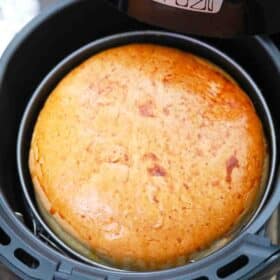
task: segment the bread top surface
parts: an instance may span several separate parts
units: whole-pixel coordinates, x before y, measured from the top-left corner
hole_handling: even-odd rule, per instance
[[[205,60],[183,51],[151,44],[132,44],[104,51],[90,58],[68,74],[51,93],[39,115],[33,134],[29,159],[29,166],[36,193],[42,196],[46,210],[63,222],[64,228],[100,256],[119,266],[131,266],[137,269],[157,269],[184,263],[191,254],[206,247],[227,233],[252,204],[259,190],[266,154],[265,139],[261,123],[250,100],[241,88],[218,68]]]

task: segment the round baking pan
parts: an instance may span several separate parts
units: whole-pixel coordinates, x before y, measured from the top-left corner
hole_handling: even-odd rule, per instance
[[[264,127],[268,144],[269,160],[268,176],[264,188],[261,192],[258,204],[246,220],[242,223],[232,232],[224,237],[222,244],[226,244],[242,231],[250,225],[261,210],[264,203],[271,188],[275,172],[276,162],[276,137],[272,118],[264,98],[260,90],[249,75],[235,62],[226,55],[217,49],[201,41],[186,36],[160,31],[148,31],[146,30],[119,34],[103,38],[87,45],[78,50],[60,62],[45,78],[36,90],[28,104],[21,122],[18,138],[17,155],[18,169],[25,199],[27,203],[32,215],[52,238],[57,243],[64,249],[80,259],[99,267],[112,269],[112,267],[107,266],[96,261],[90,260],[71,248],[57,236],[57,234],[49,227],[40,214],[36,205],[34,197],[33,188],[28,168],[28,157],[32,133],[38,114],[47,98],[53,89],[57,84],[69,71],[89,57],[103,50],[131,43],[153,43],[175,47],[195,54],[207,59],[222,68],[236,80],[250,97],[253,102]],[[215,249],[209,248],[208,253],[200,254],[205,256]],[[216,250],[222,246],[215,244]]]

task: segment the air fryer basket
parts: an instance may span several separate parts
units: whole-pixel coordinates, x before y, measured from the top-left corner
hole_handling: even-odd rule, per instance
[[[48,236],[42,228],[36,229],[37,237],[33,233],[33,220],[29,214],[29,209],[25,206],[16,167],[16,141],[20,120],[27,103],[37,86],[52,68],[68,55],[80,47],[96,39],[125,31],[149,29],[151,28],[134,21],[121,14],[108,6],[101,0],[68,0],[62,2],[46,12],[36,19],[23,30],[10,45],[0,62],[0,126],[1,130],[0,147],[0,187],[1,191],[0,204],[0,259],[18,274],[26,279],[193,279],[232,279],[247,278],[266,266],[276,258],[279,248],[271,243],[263,234],[262,230],[265,224],[278,204],[280,197],[280,186],[279,175],[275,176],[273,184],[261,210],[253,222],[226,247],[199,261],[183,267],[158,272],[140,273],[108,270],[89,265],[69,256],[50,240]],[[266,99],[276,126],[276,132],[279,126],[280,116],[278,103],[280,88],[280,54],[269,38],[262,37],[251,37],[225,41],[214,40],[209,42],[233,58],[249,73],[261,90]],[[15,212],[23,213],[19,219]]]
[[[240,84],[249,95],[254,103],[265,129],[269,153],[269,168],[267,179],[263,188],[260,192],[260,196],[254,208],[246,218],[242,219],[242,224],[238,225],[235,230],[226,236],[220,243],[215,244],[215,249],[210,247],[207,251],[214,251],[231,241],[239,233],[241,229],[245,230],[250,224],[261,210],[265,202],[270,190],[275,172],[276,158],[276,140],[273,122],[269,110],[263,97],[260,91],[254,82],[250,77],[241,67],[228,57],[221,52],[207,44],[195,39],[186,36],[160,31],[137,31],[113,35],[94,41],[78,50],[65,59],[49,73],[36,90],[29,102],[26,109],[20,126],[17,147],[17,161],[21,183],[28,208],[29,208],[36,224],[38,220],[38,227],[42,226],[55,242],[75,256],[94,265],[107,268],[105,266],[95,261],[87,259],[67,246],[64,242],[60,240],[41,217],[36,206],[33,189],[28,167],[28,157],[32,134],[38,114],[48,96],[61,79],[71,70],[83,61],[92,55],[100,51],[113,47],[136,42],[141,43],[153,43],[175,47],[194,53],[211,61],[225,70]],[[207,256],[206,252],[202,252],[198,255]]]

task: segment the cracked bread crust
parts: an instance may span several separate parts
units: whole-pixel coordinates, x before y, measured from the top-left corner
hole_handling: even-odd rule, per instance
[[[148,44],[133,44],[104,51],[90,58],[68,74],[51,93],[39,115],[33,134],[29,159],[30,172],[39,204],[65,231],[102,259],[118,267],[140,270],[154,270],[185,264],[192,254],[205,248],[228,233],[252,206],[260,190],[266,155],[266,143],[261,123],[249,98],[237,84],[221,70],[207,61],[191,54],[171,48]]]

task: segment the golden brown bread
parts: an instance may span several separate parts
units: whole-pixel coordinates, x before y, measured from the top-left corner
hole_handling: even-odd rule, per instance
[[[46,209],[63,228],[99,256],[118,266],[139,269],[158,269],[185,263],[191,254],[206,247],[229,232],[239,219],[252,205],[260,188],[266,154],[265,139],[261,123],[249,98],[235,82],[214,65],[191,54],[170,48],[147,44],[133,44],[108,50],[92,57],[75,69],[63,79],[51,94],[40,114],[34,130],[30,151],[29,166],[35,189],[41,208]]]

